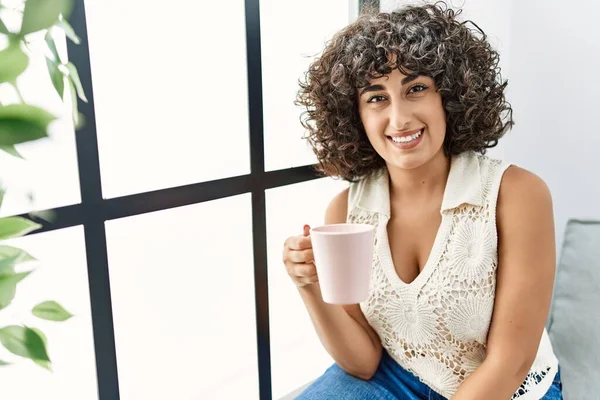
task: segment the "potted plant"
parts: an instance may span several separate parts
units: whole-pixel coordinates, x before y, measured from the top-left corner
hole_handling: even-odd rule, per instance
[[[87,102],[81,85],[75,65],[60,58],[52,33],[56,29],[62,29],[68,39],[79,45],[79,39],[67,21],[72,9],[72,0],[21,0],[17,5],[10,8],[0,0],[0,40],[4,40],[5,46],[0,48],[0,85],[12,85],[19,95],[20,102],[9,103],[0,97],[0,150],[14,157],[22,157],[18,151],[18,144],[35,141],[49,136],[49,127],[57,118],[43,108],[27,104],[19,93],[18,78],[28,68],[32,40],[43,40],[45,44],[48,76],[61,99],[66,102],[65,90],[70,92],[69,100],[73,107],[73,118],[76,129],[83,121],[77,110],[77,97]],[[3,240],[19,237],[38,230],[41,226],[28,218],[13,216],[0,218],[0,313],[12,302],[19,284],[24,279],[33,271],[27,267],[34,258],[22,249],[4,244]],[[16,325],[0,326],[0,344],[13,354],[29,359],[42,367],[50,369],[51,363],[47,350],[47,340],[43,332],[32,326]],[[53,321],[65,321],[73,316],[56,302],[49,300],[33,306],[31,311],[36,317]],[[19,15],[19,26],[8,23],[7,15]],[[6,189],[0,186],[0,208]],[[0,360],[0,366],[9,365],[6,361]]]

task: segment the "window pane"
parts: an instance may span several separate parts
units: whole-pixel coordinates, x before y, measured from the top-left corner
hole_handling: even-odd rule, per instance
[[[301,234],[305,223],[313,227],[323,224],[325,209],[333,197],[347,187],[347,183],[329,178],[324,178],[313,181],[268,190],[266,196],[269,279],[269,299],[273,398],[277,399],[297,388],[318,377],[333,361],[320,343],[303,303],[282,262],[282,250],[286,237]]]
[[[86,0],[87,15],[103,189],[104,197],[112,197],[249,173],[249,155],[246,52],[244,6],[243,0],[228,1],[225,21],[222,3],[179,0],[158,3],[141,0]]]
[[[49,372],[30,361],[13,355],[0,346],[0,359],[15,364],[1,368],[2,383],[0,387],[0,399],[59,399],[63,400],[98,399],[94,347],[83,227],[76,227],[34,235],[3,242],[24,249],[39,261],[18,268],[23,271],[32,269],[36,270],[19,284],[16,297],[11,305],[0,311],[0,326],[20,324],[38,328],[43,331],[48,340],[48,350],[53,372]],[[64,322],[47,321],[34,317],[30,311],[35,305],[48,300],[55,300],[75,316]]]
[[[2,216],[25,213],[30,211],[64,206],[80,202],[79,182],[74,131],[71,116],[71,106],[69,95],[65,95],[66,103],[61,100],[51,82],[46,64],[44,35],[33,34],[27,37],[31,44],[30,63],[27,69],[19,78],[17,83],[26,103],[43,108],[59,118],[49,126],[49,138],[15,146],[25,160],[13,157],[0,150],[0,184],[8,190],[0,212]],[[15,90],[8,84],[0,84],[0,97],[2,104],[19,103],[19,98]],[[60,54],[66,61],[66,41],[64,35],[57,29],[53,34]],[[20,23],[21,17],[12,13],[8,9],[0,14],[7,25],[12,27]],[[7,44],[5,35],[0,35],[0,48],[4,48]],[[33,195],[33,201],[28,200],[29,194]]]
[[[327,1],[315,0],[296,1],[260,0],[261,32],[265,151],[265,170],[275,170],[316,163],[316,158],[303,138],[304,130],[299,121],[301,109],[293,104],[298,88],[298,81],[304,74],[313,58],[322,51],[326,41],[338,30],[342,28],[355,18],[358,8],[358,0],[331,0]]]
[[[250,194],[106,222],[120,389],[121,398],[153,400],[176,399],[258,399],[258,383]]]

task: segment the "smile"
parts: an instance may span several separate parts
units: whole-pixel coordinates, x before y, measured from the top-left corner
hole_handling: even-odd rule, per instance
[[[418,139],[423,133],[423,132],[422,128],[420,131],[414,134],[407,136],[394,137],[390,136],[393,142],[398,143],[408,143]]]
[[[422,129],[412,133],[408,134],[389,136],[386,138],[391,142],[392,142],[395,147],[402,149],[409,149],[419,144],[422,138],[424,131],[424,127]]]
[[[423,129],[411,135],[406,136],[394,137],[390,137],[393,142],[398,143],[408,143],[417,139],[422,135],[423,131]]]

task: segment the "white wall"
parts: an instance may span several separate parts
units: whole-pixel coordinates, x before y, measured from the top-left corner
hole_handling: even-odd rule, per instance
[[[512,39],[510,48],[511,70],[509,95],[515,109],[514,116],[516,123],[512,133],[505,139],[504,150],[507,158],[538,174],[548,183],[554,199],[557,237],[557,245],[561,245],[564,227],[568,218],[599,218],[600,188],[596,175],[600,166],[600,134],[597,129],[597,110],[600,106],[600,84],[597,79],[597,73],[600,69],[599,41],[600,33],[597,28],[597,16],[600,12],[600,3],[592,0],[573,0],[568,3],[557,0],[519,0],[513,8],[510,18]]]

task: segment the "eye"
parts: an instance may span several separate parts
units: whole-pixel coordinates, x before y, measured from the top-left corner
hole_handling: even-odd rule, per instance
[[[408,92],[409,94],[413,93],[417,93],[425,90],[429,88],[426,85],[422,84],[417,84],[409,88]]]
[[[367,103],[375,103],[386,100],[386,98],[385,97],[380,95],[370,97],[367,101]]]

